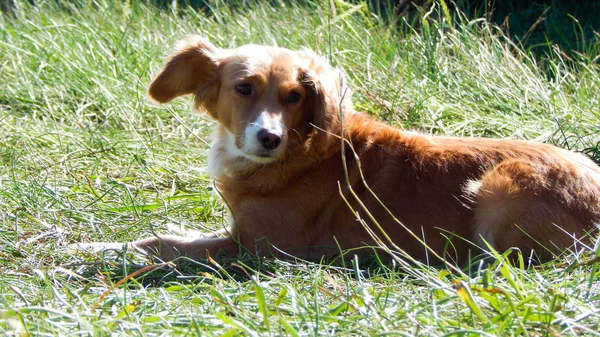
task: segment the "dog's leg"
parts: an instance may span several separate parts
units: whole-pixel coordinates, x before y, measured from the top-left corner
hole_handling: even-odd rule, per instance
[[[486,242],[501,253],[513,247],[519,248],[525,258],[529,257],[532,250],[543,260],[551,258],[554,253],[558,253],[574,244],[573,234],[580,238],[585,225],[574,216],[575,211],[566,209],[562,202],[553,196],[561,192],[551,190],[548,173],[538,169],[528,161],[520,160],[509,160],[500,163],[490,171],[486,172],[480,181],[472,183],[469,188],[474,205],[474,242],[480,247],[487,250]]]
[[[193,238],[171,235],[162,235],[132,242],[133,243],[105,242],[75,243],[69,246],[69,250],[76,251],[102,252],[105,251],[121,251],[125,246],[129,250],[146,255],[156,257],[164,261],[170,261],[181,256],[187,257],[196,260],[200,260],[205,259],[209,256],[214,257],[221,254],[227,256],[234,257],[240,254],[240,247],[236,241],[225,231],[219,231],[207,237],[197,238]]]
[[[208,255],[214,257],[221,254],[226,256],[233,257],[239,255],[239,244],[230,236],[203,238],[188,238],[179,236],[167,235],[152,237],[131,243],[131,248],[142,253],[155,256],[164,261],[169,261],[181,256],[187,257],[194,260],[206,259]]]

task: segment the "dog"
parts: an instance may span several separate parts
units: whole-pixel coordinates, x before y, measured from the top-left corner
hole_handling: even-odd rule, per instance
[[[541,260],[551,259],[562,252],[589,244],[600,223],[600,168],[585,156],[545,144],[515,140],[439,137],[399,130],[381,123],[364,113],[355,111],[341,71],[331,66],[325,58],[308,49],[295,51],[277,47],[247,45],[234,49],[220,49],[201,36],[191,36],[182,41],[149,86],[149,97],[155,102],[166,103],[180,96],[192,95],[196,110],[209,114],[218,123],[208,160],[208,169],[218,190],[232,214],[232,227],[207,237],[157,236],[129,243],[131,248],[169,261],[182,255],[197,260],[221,254],[232,257],[245,253],[317,260],[351,249],[357,254],[372,254],[372,246],[388,246],[423,262],[430,255],[465,263],[473,250],[493,248],[501,253],[515,247],[525,254],[532,252]]]

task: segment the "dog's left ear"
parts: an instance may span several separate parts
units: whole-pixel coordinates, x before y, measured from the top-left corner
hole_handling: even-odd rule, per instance
[[[345,85],[345,81],[343,73],[338,69],[331,67],[327,60],[309,49],[305,49],[297,52],[306,62],[306,69],[301,69],[301,82],[305,84],[309,90],[311,103],[309,107],[310,122],[312,125],[312,130],[309,134],[309,146],[315,146],[318,150],[327,151],[332,140],[339,137],[341,128],[340,117],[340,108],[342,113],[348,112],[352,109],[351,94]]]
[[[148,92],[151,99],[160,103],[166,103],[181,95],[193,94],[197,105],[209,107],[211,102],[215,101],[218,94],[218,67],[220,59],[221,50],[215,46],[206,39],[197,35],[192,35],[181,41],[160,72],[154,79],[150,85]]]

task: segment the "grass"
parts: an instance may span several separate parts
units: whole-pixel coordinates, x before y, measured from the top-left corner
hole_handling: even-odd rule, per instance
[[[190,33],[201,33],[222,48],[251,42],[317,49],[344,69],[355,92],[355,105],[398,127],[439,134],[537,139],[597,155],[600,138],[600,48],[591,47],[571,58],[555,47],[541,60],[505,38],[499,30],[482,20],[445,15],[435,8],[417,17],[414,24],[389,24],[362,5],[351,5],[341,1],[229,6],[216,0],[199,12],[182,7],[158,9],[136,1],[47,1],[34,5],[18,0],[14,15],[0,15],[0,302],[0,331],[7,335],[136,335],[303,336],[314,335],[589,336],[600,335],[599,247],[594,253],[571,253],[552,262],[532,269],[501,257],[482,271],[461,273],[419,265],[403,269],[377,260],[315,264],[299,261],[259,260],[247,257],[234,261],[189,262],[147,270],[140,269],[149,262],[125,253],[105,259],[91,254],[69,254],[64,245],[82,241],[129,241],[176,227],[205,231],[223,227],[225,212],[204,170],[213,122],[204,115],[192,113],[185,98],[163,107],[148,103],[144,89],[175,41]],[[114,286],[135,270],[143,272]]]

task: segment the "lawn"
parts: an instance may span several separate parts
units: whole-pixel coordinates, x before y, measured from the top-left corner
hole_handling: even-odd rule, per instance
[[[254,43],[316,49],[345,71],[359,108],[394,126],[435,134],[531,139],[581,151],[600,161],[600,48],[597,40],[580,51],[567,53],[549,42],[543,53],[510,40],[484,19],[467,18],[438,5],[407,20],[357,4],[335,1],[268,2],[259,6],[215,0],[201,8],[168,5],[158,8],[139,1],[46,1],[17,1],[13,14],[0,14],[0,332],[10,336],[155,336],[160,335],[273,336],[361,335],[442,336],[596,336],[600,335],[600,247],[587,251],[568,252],[550,263],[532,267],[502,257],[484,269],[451,269],[415,264],[407,267],[378,258],[317,263],[245,257],[232,261],[184,261],[164,266],[126,252],[109,254],[73,253],[66,247],[74,242],[125,241],[183,229],[210,231],[226,225],[227,214],[204,168],[214,122],[208,116],[192,112],[189,100],[184,98],[160,107],[147,100],[145,88],[176,41],[191,33],[201,34],[222,48]]]

